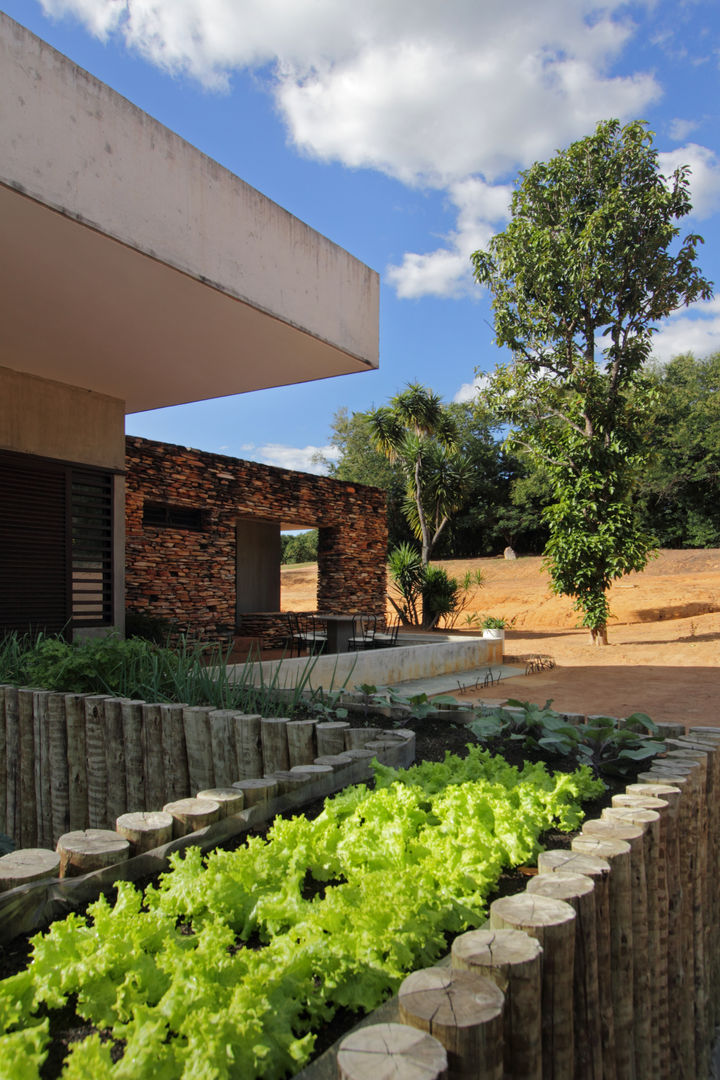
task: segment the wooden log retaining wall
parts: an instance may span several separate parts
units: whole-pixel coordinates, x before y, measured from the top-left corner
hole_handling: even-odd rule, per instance
[[[437,1065],[422,1076],[474,1077],[483,1080],[645,1080],[704,1080],[711,1076],[711,1052],[720,1017],[720,798],[720,728],[692,728],[689,734],[668,742],[670,751],[639,776],[598,820],[586,822],[569,850],[544,852],[525,892],[493,902],[487,926],[458,937],[442,967],[411,974],[400,987],[399,995],[298,1076],[297,1080],[328,1080],[332,1077],[361,1078],[369,1052],[380,1053],[395,1065],[398,1079],[417,1075],[405,1048],[412,1043],[408,1028],[424,1032],[426,1054],[436,1053]],[[502,1031],[498,1034],[496,1010],[474,1007],[488,998],[488,978],[503,992]],[[456,1009],[449,1024],[447,1003],[467,999],[475,1005]]]
[[[0,761],[0,830],[10,836],[18,848],[52,848],[63,834],[80,830],[114,828],[116,819],[123,814],[159,810],[167,803],[192,796],[202,790],[227,787],[238,781],[261,778],[269,773],[314,763],[318,755],[365,748],[353,737],[346,743],[347,723],[305,725],[298,739],[298,724],[285,718],[262,718],[228,710],[142,702],[126,699],[0,686],[0,747],[6,746]],[[414,756],[414,735],[393,730],[378,733],[375,728],[367,733],[375,757],[387,764],[410,765]]]
[[[713,1037],[720,1021],[720,728],[694,728],[614,799],[600,820],[587,822],[568,850],[543,852],[538,875],[558,875],[557,886],[534,879],[524,893],[494,901],[486,928],[466,934],[455,945],[443,972],[409,975],[392,1005],[382,1007],[382,1031],[378,1036],[384,1055],[398,1063],[398,1079],[415,1074],[412,1052],[407,1067],[402,1064],[416,1027],[431,1041],[422,1044],[432,1058],[437,1043],[438,1071],[432,1075],[536,1080],[704,1080],[709,1075]],[[17,767],[0,772],[0,806],[11,807],[22,837],[52,829],[54,822],[69,820],[69,768],[79,769],[80,754],[70,751],[70,738],[76,738],[102,771],[103,721],[108,699],[0,687],[7,762],[11,750]],[[242,790],[245,802],[258,800],[271,811],[282,794],[316,784],[320,773],[332,774],[332,788],[367,776],[369,757],[380,747],[389,764],[408,765],[414,753],[412,732],[382,731],[371,749],[324,755],[272,775],[235,781],[234,791],[204,790],[195,807],[167,808],[179,844],[194,809],[206,832],[217,828],[223,800]],[[215,711],[166,707],[185,733],[185,712],[192,713],[181,776],[214,776],[218,745],[232,758],[228,734],[235,716],[212,716]],[[148,844],[137,835],[126,841],[127,820],[113,834],[83,827],[81,837],[66,836],[58,844],[66,874],[83,873],[97,844],[100,865]],[[301,1073],[303,1079],[353,1077],[370,1051],[375,1053],[372,1015],[357,1032]],[[151,731],[164,742],[160,706],[128,705],[128,730],[146,748],[135,760],[158,767],[147,741]],[[16,852],[10,876],[14,895],[31,879],[32,851]],[[342,732],[352,730],[344,723],[322,728],[320,741],[334,749]],[[55,785],[46,764],[66,746],[64,772]],[[88,814],[96,781],[87,775],[76,777]],[[158,828],[161,840],[168,828],[156,803],[148,815],[148,828]],[[38,856],[38,874],[56,873],[57,862]],[[17,810],[24,798],[32,806],[34,824]],[[271,725],[274,758],[278,752],[278,723]],[[67,819],[60,814],[61,800],[67,800]],[[109,872],[127,876],[116,862]],[[646,912],[642,928],[635,912]]]

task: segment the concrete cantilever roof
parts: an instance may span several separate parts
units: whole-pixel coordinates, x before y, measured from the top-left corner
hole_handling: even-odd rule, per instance
[[[123,399],[131,412],[374,368],[378,365],[378,274],[256,191],[0,12],[0,294],[4,311],[0,365]]]

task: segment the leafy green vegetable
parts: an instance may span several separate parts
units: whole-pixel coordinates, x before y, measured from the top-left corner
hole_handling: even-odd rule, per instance
[[[88,908],[88,919],[72,915],[33,940],[33,958],[27,971],[0,983],[0,1075],[28,1080],[36,1076],[46,1053],[47,1019],[38,1024],[38,1009],[60,1009],[74,994],[77,1012],[100,1031],[75,1044],[64,1065],[65,1080],[91,1076],[96,1080],[172,1080],[176,1077],[278,1080],[298,1070],[312,1055],[315,1030],[342,1008],[368,1012],[393,992],[409,970],[433,963],[446,950],[446,936],[482,923],[487,898],[503,869],[536,856],[539,835],[551,825],[568,830],[578,826],[581,802],[602,788],[585,766],[571,774],[550,775],[542,764],[516,768],[475,745],[464,760],[448,754],[442,763],[425,763],[400,772],[377,765],[377,788],[355,786],[328,800],[318,818],[276,819],[265,839],[254,837],[235,851],[216,850],[203,859],[196,847],[171,858],[172,869],[142,896],[132,885],[120,882],[114,906],[102,898]],[[109,1039],[125,1047],[114,1063]]]

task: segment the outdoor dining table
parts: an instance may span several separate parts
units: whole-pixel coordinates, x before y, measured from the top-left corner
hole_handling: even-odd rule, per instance
[[[327,631],[327,653],[340,653],[348,651],[349,642],[353,635],[354,615],[350,614],[318,613],[314,617],[325,624]]]

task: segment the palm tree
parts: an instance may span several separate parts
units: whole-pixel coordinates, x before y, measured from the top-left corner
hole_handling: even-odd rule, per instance
[[[389,404],[366,414],[374,447],[392,462],[399,462],[407,480],[404,512],[411,529],[421,543],[421,565],[427,566],[432,551],[450,517],[461,508],[465,500],[470,478],[469,463],[457,449],[458,433],[454,418],[435,393],[418,383],[410,383],[405,390],[391,398]]]

